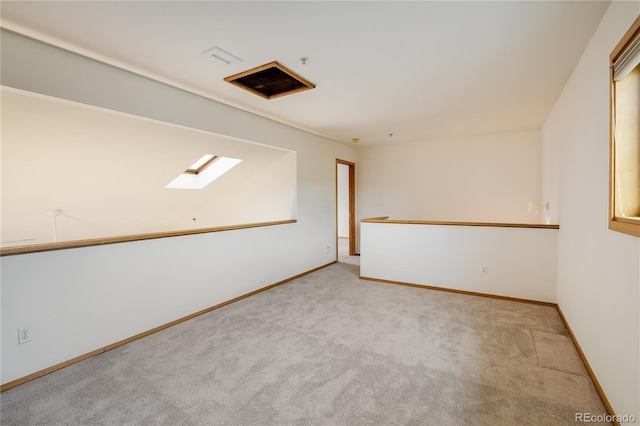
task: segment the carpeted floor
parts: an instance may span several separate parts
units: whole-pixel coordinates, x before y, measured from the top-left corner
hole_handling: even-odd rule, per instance
[[[122,425],[155,424],[178,425],[510,425],[575,425],[575,413],[606,413],[604,408],[554,308],[359,280],[357,264],[339,263],[303,277],[7,391],[1,395],[1,425]]]

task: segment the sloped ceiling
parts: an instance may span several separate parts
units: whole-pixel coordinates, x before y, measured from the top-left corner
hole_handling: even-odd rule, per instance
[[[1,159],[2,181],[2,247],[53,242],[54,228],[57,242],[160,232],[164,232],[283,220],[295,218],[296,187],[296,154],[290,151],[205,132],[10,89],[2,88]],[[242,159],[241,163],[203,189],[166,189],[166,185],[206,153]],[[61,210],[61,215],[55,218],[46,214],[53,210]]]
[[[352,137],[361,138],[359,146],[438,139],[539,128],[559,95],[610,2],[589,1],[423,2],[265,1],[255,2],[191,1],[59,2],[3,1],[2,6],[2,26],[187,89],[209,97],[350,145]],[[317,85],[316,89],[267,101],[225,82],[224,77],[276,60]],[[229,65],[218,65],[200,54],[217,45],[243,60]]]

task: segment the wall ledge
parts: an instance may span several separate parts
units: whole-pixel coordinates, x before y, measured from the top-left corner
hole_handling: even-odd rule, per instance
[[[432,225],[461,226],[471,226],[494,227],[524,228],[545,229],[559,229],[559,224],[536,224],[514,223],[482,222],[468,222],[446,221],[435,221],[413,220],[397,220],[377,218],[372,218],[370,219],[362,219],[360,223],[373,223],[396,224]]]
[[[76,248],[127,242],[180,236],[245,229],[294,223],[298,220],[292,219],[282,221],[264,222],[236,225],[205,228],[189,230],[164,232],[140,234],[121,236],[69,241],[47,243],[19,246],[0,248],[0,256],[14,255],[56,250]]]

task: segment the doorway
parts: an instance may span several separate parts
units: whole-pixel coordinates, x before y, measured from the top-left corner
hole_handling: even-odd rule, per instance
[[[355,163],[337,159],[336,166],[336,242],[338,261],[343,257],[356,255],[355,203]]]

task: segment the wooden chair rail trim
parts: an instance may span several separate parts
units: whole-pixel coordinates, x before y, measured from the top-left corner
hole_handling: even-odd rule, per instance
[[[189,230],[164,232],[140,234],[112,237],[90,239],[58,242],[20,246],[0,248],[0,256],[14,255],[47,251],[66,249],[136,241],[199,234],[252,228],[278,225],[296,223],[296,219],[282,221],[264,222],[217,227],[204,228]]]
[[[529,228],[546,229],[559,229],[559,224],[535,224],[513,223],[474,222],[437,221],[407,220],[397,220],[373,218],[374,219],[361,219],[361,223],[373,223],[396,224],[434,225],[459,226],[472,226],[495,227]]]
[[[261,288],[218,304],[154,328],[87,353],[66,361],[33,373],[21,378],[0,385],[0,393],[30,381],[61,369],[103,353],[144,337],[171,327],[227,305],[270,289],[327,267],[337,262],[334,261]]]

